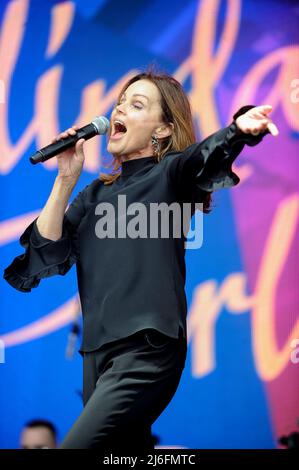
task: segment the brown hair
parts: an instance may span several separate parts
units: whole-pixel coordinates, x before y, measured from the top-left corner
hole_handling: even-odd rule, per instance
[[[139,80],[145,79],[150,81],[155,84],[159,91],[161,97],[162,121],[166,123],[173,123],[174,127],[171,135],[165,138],[160,140],[159,150],[155,155],[158,161],[161,161],[166,153],[172,151],[181,151],[192,144],[196,142],[195,132],[193,122],[190,104],[187,96],[181,85],[176,79],[169,75],[164,73],[157,73],[150,67],[148,71],[140,73],[127,81],[119,93],[118,101],[129,86]],[[112,163],[107,167],[113,167],[112,173],[100,173],[100,179],[105,185],[110,184],[120,176],[121,172],[121,162],[117,157],[113,157]],[[210,212],[211,197],[211,193],[203,192],[203,211],[207,213]]]

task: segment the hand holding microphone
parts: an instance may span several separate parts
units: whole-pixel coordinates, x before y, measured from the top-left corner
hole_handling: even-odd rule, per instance
[[[30,162],[34,164],[45,161],[56,156],[58,161],[59,176],[77,179],[80,175],[83,166],[85,155],[84,157],[83,145],[85,141],[97,135],[106,133],[109,128],[109,122],[107,118],[103,116],[97,117],[89,124],[79,129],[76,125],[59,134],[58,137],[53,140],[51,144],[39,150],[30,157]]]

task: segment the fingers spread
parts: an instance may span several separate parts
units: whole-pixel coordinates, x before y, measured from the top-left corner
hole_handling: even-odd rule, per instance
[[[267,127],[269,131],[273,136],[277,136],[279,133],[278,129],[274,123],[273,122],[269,122],[267,126]]]
[[[264,116],[268,114],[272,111],[273,108],[272,105],[262,105],[254,108],[255,111],[263,115]]]
[[[252,109],[256,117],[255,118],[253,114],[253,120],[257,120],[258,117],[259,124],[257,128],[257,122],[255,122],[255,128],[250,132],[254,135],[258,135],[258,133],[263,132],[266,128],[271,134],[271,135],[276,136],[280,133],[279,132],[277,127],[267,115],[271,112],[273,108],[272,105],[267,104],[265,105],[258,106]]]

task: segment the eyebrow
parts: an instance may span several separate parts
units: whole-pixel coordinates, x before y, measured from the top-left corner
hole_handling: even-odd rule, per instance
[[[147,99],[148,100],[149,100],[147,96],[146,96],[142,94],[136,93],[131,96],[141,96]],[[124,92],[122,96],[126,96],[126,92],[125,94]]]

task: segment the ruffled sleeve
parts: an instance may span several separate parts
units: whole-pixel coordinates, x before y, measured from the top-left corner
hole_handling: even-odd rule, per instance
[[[42,278],[46,278],[57,274],[64,275],[69,271],[71,267],[77,260],[79,255],[78,248],[78,240],[77,229],[81,220],[84,215],[84,200],[81,192],[74,200],[64,215],[62,235],[60,239],[55,241],[43,237],[39,232],[36,224],[37,218],[26,228],[19,241],[25,252],[15,258],[11,264],[4,271],[4,279],[14,288],[22,292],[29,292],[34,288],[38,286]]]
[[[241,153],[245,145],[254,146],[261,142],[264,136],[269,132],[268,130],[256,136],[242,132],[237,126],[235,121],[239,116],[255,106],[251,105],[241,107],[238,112],[234,114],[232,123],[228,126],[214,133],[199,143],[195,143],[186,148],[178,158],[174,158],[169,167],[170,176],[175,184],[182,190],[186,187],[190,192],[190,184],[195,186],[199,191],[210,192],[224,188],[229,188],[238,184],[240,180],[237,174],[232,171],[232,165],[237,156]]]

